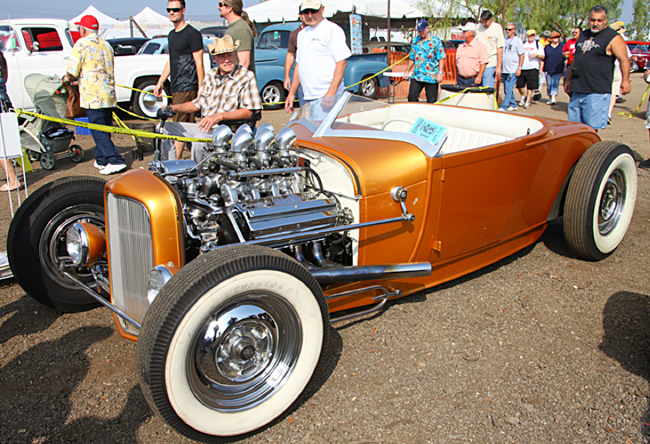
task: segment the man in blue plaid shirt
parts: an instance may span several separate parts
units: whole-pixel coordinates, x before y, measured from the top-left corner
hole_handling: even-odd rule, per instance
[[[416,29],[418,34],[412,46],[409,63],[405,74],[408,75],[414,67],[413,75],[411,75],[408,99],[409,102],[418,102],[418,98],[423,88],[426,92],[427,103],[436,103],[439,89],[439,83],[444,79],[444,66],[440,67],[440,60],[445,59],[445,53],[444,46],[440,38],[436,37],[431,34],[428,22],[423,19],[418,21]]]

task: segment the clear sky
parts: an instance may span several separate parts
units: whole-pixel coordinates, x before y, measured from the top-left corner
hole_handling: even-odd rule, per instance
[[[141,11],[144,7],[148,6],[157,12],[166,15],[167,0],[113,0],[109,1],[67,0],[60,2],[49,0],[0,0],[0,19],[15,18],[50,18],[69,19],[74,17],[85,10],[88,6],[93,5],[103,13],[119,20],[125,20]],[[186,0],[186,17],[193,20],[210,21],[221,20],[217,6],[219,0]],[[243,0],[244,8],[259,3],[259,0]]]
[[[125,20],[131,15],[135,15],[147,6],[166,16],[166,0],[153,1],[147,0],[123,0],[101,1],[92,2],[88,0],[67,0],[63,2],[58,2],[50,0],[0,0],[0,19],[13,18],[37,18],[35,17],[69,19],[76,16],[92,4],[104,13],[116,19]],[[186,15],[189,19],[207,21],[219,21],[220,17],[217,7],[218,0],[186,0],[187,8]],[[627,25],[632,19],[632,8],[633,0],[625,0],[621,18]],[[257,4],[260,0],[243,0],[245,7]]]

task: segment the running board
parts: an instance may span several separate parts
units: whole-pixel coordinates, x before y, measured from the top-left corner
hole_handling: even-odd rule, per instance
[[[372,299],[379,302],[371,308],[355,313],[335,318],[330,318],[330,324],[337,323],[346,320],[354,319],[377,312],[385,305],[390,298],[400,297],[402,293],[401,290],[396,290],[392,292],[380,285],[377,285],[348,291],[328,296],[325,297],[326,301],[331,301],[340,299],[368,291],[377,290],[381,292],[382,294],[376,296]]]

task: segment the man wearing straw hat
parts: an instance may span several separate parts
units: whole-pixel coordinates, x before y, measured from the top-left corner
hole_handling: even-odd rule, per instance
[[[218,125],[224,124],[230,126],[233,131],[244,121],[253,128],[260,114],[262,106],[255,77],[253,73],[237,63],[237,49],[239,41],[234,42],[231,36],[226,34],[223,38],[215,38],[213,44],[208,45],[209,52],[215,59],[217,66],[208,72],[200,88],[196,99],[182,104],[171,105],[171,109],[175,112],[192,112],[201,111],[202,118],[198,124],[175,122],[166,123],[164,133],[180,136],[198,138],[212,138],[211,130]],[[199,163],[205,156],[206,143],[192,143],[192,159]],[[163,143],[162,155],[164,159],[170,148],[171,143]]]

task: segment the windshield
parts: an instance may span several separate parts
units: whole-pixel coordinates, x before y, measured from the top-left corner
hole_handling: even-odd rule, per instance
[[[148,42],[139,50],[138,54],[155,54],[158,49],[160,48],[160,44],[153,42]]]
[[[330,96],[306,102],[294,115],[291,120],[296,120],[305,119],[318,129],[327,116],[327,121],[332,121],[331,127],[335,128],[341,123],[354,123],[358,125],[376,128],[370,121],[364,124],[365,119],[355,119],[351,122],[351,115],[358,115],[363,112],[364,116],[377,113],[373,111],[388,107],[387,103],[373,100],[348,93],[343,93],[342,95]]]

